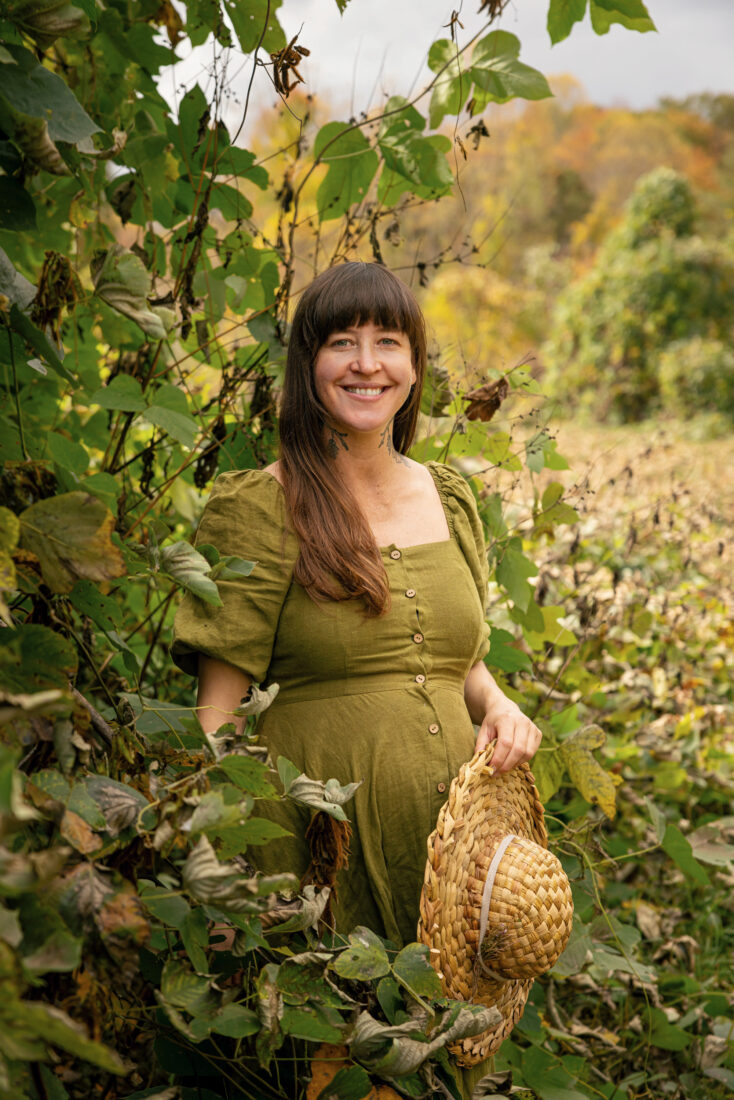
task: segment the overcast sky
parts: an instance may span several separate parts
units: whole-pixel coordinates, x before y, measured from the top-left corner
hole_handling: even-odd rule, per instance
[[[548,75],[569,72],[580,80],[591,100],[604,105],[624,103],[637,108],[653,106],[661,95],[681,96],[701,91],[734,92],[734,0],[646,0],[659,33],[638,34],[615,25],[606,36],[594,35],[587,15],[583,24],[576,24],[569,39],[551,48],[545,24],[549,0],[512,0],[498,25],[518,35],[522,44],[520,59]],[[423,64],[430,42],[449,33],[441,27],[448,22],[452,9],[462,7],[463,37],[480,28],[485,20],[477,15],[479,0],[354,0],[340,16],[335,0],[285,0],[279,14],[287,34],[293,35],[303,26],[300,41],[313,52],[303,69],[309,90],[341,103],[348,111],[354,85],[354,107],[358,110],[380,102],[385,92],[406,94],[413,83],[427,76]]]

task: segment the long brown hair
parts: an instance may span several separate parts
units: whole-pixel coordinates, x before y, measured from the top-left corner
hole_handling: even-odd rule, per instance
[[[280,466],[288,510],[301,547],[293,577],[316,599],[336,600],[362,598],[367,616],[379,616],[389,607],[389,587],[380,551],[356,499],[340,480],[323,442],[326,414],[316,394],[313,371],[316,354],[333,332],[368,323],[403,332],[409,340],[417,381],[393,420],[393,445],[397,452],[406,453],[414,439],[426,366],[426,339],[423,315],[410,289],[382,265],[351,261],[331,268],[318,275],[302,294],[294,315],[288,349],[280,415]]]

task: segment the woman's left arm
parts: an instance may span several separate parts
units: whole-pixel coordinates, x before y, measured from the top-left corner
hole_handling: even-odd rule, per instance
[[[479,661],[471,669],[465,681],[464,694],[466,705],[473,723],[480,726],[474,751],[484,750],[491,741],[497,741],[492,763],[499,773],[507,772],[520,763],[531,759],[539,747],[542,735],[539,729],[499,688],[483,661]]]

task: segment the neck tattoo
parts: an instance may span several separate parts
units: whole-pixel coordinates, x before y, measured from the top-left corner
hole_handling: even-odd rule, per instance
[[[349,450],[348,445],[346,441],[347,433],[339,431],[333,427],[329,427],[330,435],[326,445],[329,456],[334,460],[338,456],[340,447],[345,451]]]
[[[392,422],[385,427],[380,439],[379,447],[385,446],[390,457],[398,464],[408,466],[409,462],[400,452],[395,449],[393,438],[393,425]]]

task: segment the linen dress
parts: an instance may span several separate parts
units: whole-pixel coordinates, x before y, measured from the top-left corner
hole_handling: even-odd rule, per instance
[[[399,945],[415,940],[420,892],[426,860],[426,844],[451,781],[474,750],[474,731],[463,697],[463,685],[471,666],[488,652],[488,629],[485,619],[487,563],[481,525],[467,481],[447,466],[427,463],[445,510],[450,536],[447,540],[405,547],[388,546],[381,549],[391,593],[391,607],[383,617],[366,619],[359,601],[315,603],[292,577],[298,550],[296,535],[290,530],[282,486],[266,471],[234,471],[219,475],[199,526],[196,541],[258,563],[250,577],[218,583],[224,606],[218,609],[187,593],[176,615],[172,653],[179,666],[195,675],[198,652],[233,664],[261,685],[279,683],[279,695],[258,721],[258,735],[274,762],[283,754],[312,779],[364,780],[345,810],[354,828],[348,869],[339,872],[336,929],[344,934],[360,923]],[[302,876],[311,859],[304,838],[311,811],[287,800],[261,803],[255,811],[277,821],[294,835],[248,850],[248,859],[266,873],[289,871]]]

